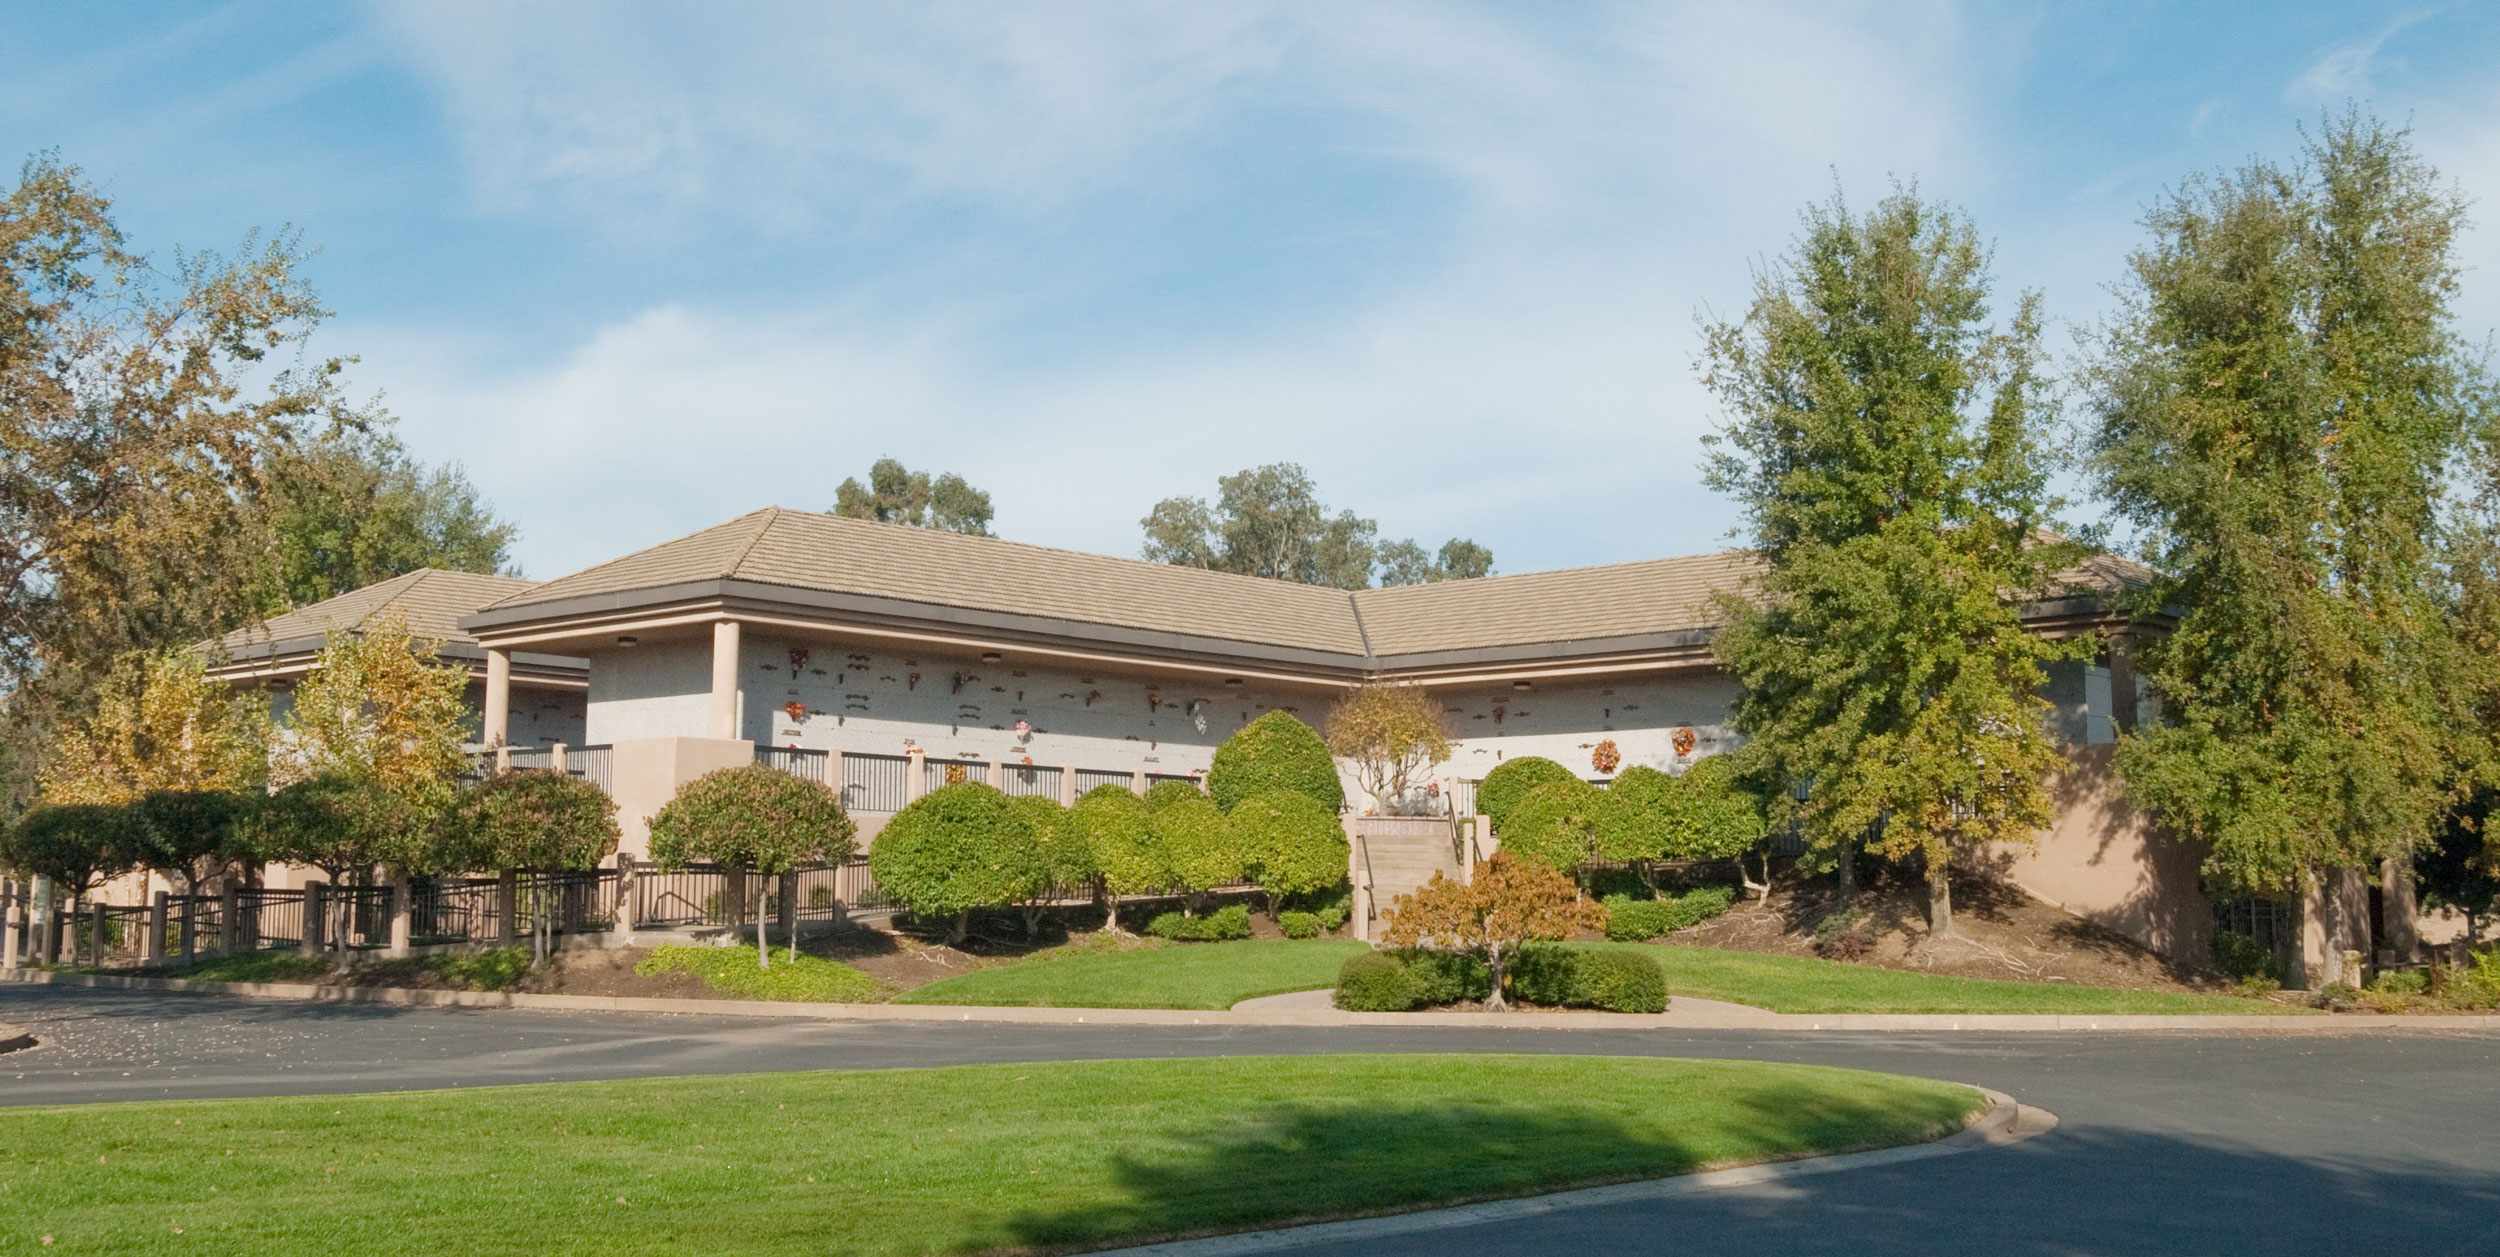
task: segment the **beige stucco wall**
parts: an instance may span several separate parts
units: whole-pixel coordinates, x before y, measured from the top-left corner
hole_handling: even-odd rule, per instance
[[[617,804],[621,854],[648,859],[649,819],[674,796],[678,786],[710,771],[754,762],[754,745],[744,740],[672,737],[614,742],[611,754],[611,792]]]
[[[1995,869],[2027,891],[2165,955],[2194,962],[2207,954],[2213,911],[2199,884],[2200,854],[2191,847],[2159,836],[2141,814],[2122,801],[2114,766],[2114,745],[2071,748],[2072,768],[2051,784],[2058,818],[2030,850],[1999,849],[1990,856]]]

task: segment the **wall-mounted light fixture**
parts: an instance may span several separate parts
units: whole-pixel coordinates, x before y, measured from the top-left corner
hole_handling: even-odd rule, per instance
[[[628,634],[616,636],[615,644],[620,647],[632,647],[638,645],[639,638],[635,635]]]
[[[1525,691],[1531,689],[1531,682],[1523,679],[1512,682],[1512,689],[1519,691]]]
[[[981,663],[993,665],[1003,662],[1003,655],[999,652],[984,652],[980,657]]]
[[[1237,677],[1230,677],[1225,680],[1224,684],[1233,687],[1238,687],[1244,684],[1243,678]]]

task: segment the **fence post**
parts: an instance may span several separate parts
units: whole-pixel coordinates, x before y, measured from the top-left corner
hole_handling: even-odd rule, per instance
[[[323,953],[326,943],[328,884],[317,880],[307,880],[303,887],[302,916],[299,944],[299,952],[306,957],[317,957]]]
[[[992,760],[986,768],[985,776],[986,784],[995,789],[1005,790],[1006,782],[1006,766],[1003,760]]]
[[[1072,766],[1063,766],[1060,770],[1060,780],[1059,793],[1061,806],[1072,807],[1077,799],[1077,784],[1076,769]]]
[[[1132,774],[1130,788],[1133,793],[1142,796],[1148,791],[1147,774],[1143,769],[1137,769]]]
[[[0,878],[0,972],[15,971],[19,966],[19,883],[14,878]]]
[[[905,800],[907,804],[920,798],[926,791],[926,752],[914,745],[907,749],[905,756],[906,761]]]
[[[197,952],[196,922],[198,897],[196,884],[193,885],[193,893],[185,896],[179,910],[181,940],[179,953],[182,960],[189,961]]]
[[[412,910],[410,878],[405,870],[394,868],[389,883],[389,938],[387,956],[394,959],[405,958],[411,954]]]
[[[570,775],[569,762],[569,747],[560,740],[551,744],[549,750],[551,770],[561,774]]]
[[[151,965],[161,963],[165,958],[164,940],[168,924],[169,892],[157,890],[151,898],[146,934],[142,951],[142,961]]]
[[[242,933],[240,914],[240,888],[231,880],[226,880],[220,887],[220,952],[231,955],[238,951]]]
[[[825,762],[825,778],[823,783],[847,804],[844,765],[844,752],[839,748],[828,750]]]
[[[516,870],[504,869],[498,873],[495,914],[496,918],[496,939],[499,946],[513,946],[519,941],[517,917],[518,907],[518,875]]]
[[[785,871],[778,876],[778,923],[783,932],[785,940],[795,940],[798,924],[798,895],[800,880],[797,871]]]
[[[90,964],[101,969],[108,955],[108,927],[109,915],[106,909],[107,905],[100,898],[95,904],[89,924],[90,942]]]
[[[629,943],[636,927],[636,906],[638,863],[631,854],[620,852],[617,857],[618,873],[618,885],[616,902],[612,915],[612,930],[622,935],[625,942]]]

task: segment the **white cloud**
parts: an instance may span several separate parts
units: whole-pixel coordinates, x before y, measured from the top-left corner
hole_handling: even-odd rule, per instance
[[[2381,52],[2395,35],[2433,15],[2433,11],[2424,10],[2398,16],[2365,38],[2338,46],[2318,56],[2286,89],[2285,101],[2296,104],[2366,99],[2374,94],[2375,75],[2382,66]]]

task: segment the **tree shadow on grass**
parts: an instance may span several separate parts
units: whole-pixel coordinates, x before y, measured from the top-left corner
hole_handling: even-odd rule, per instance
[[[1287,1103],[1246,1114],[1234,1125],[1145,1150],[1123,1150],[1113,1161],[1117,1193],[1079,1208],[1017,1215],[1009,1230],[1023,1244],[1052,1250],[1285,1225],[1322,1219],[1388,1213],[1685,1173],[1730,1160],[1752,1161],[1921,1141],[1959,1128],[1962,1104],[1951,1096],[1917,1097],[1900,1108],[1839,1094],[1840,1088],[1789,1075],[1726,1081],[1715,1089],[1738,1109],[1739,1120],[1685,1131],[1668,1122],[1631,1121],[1598,1103],[1541,1104],[1502,1100],[1356,1105]]]

